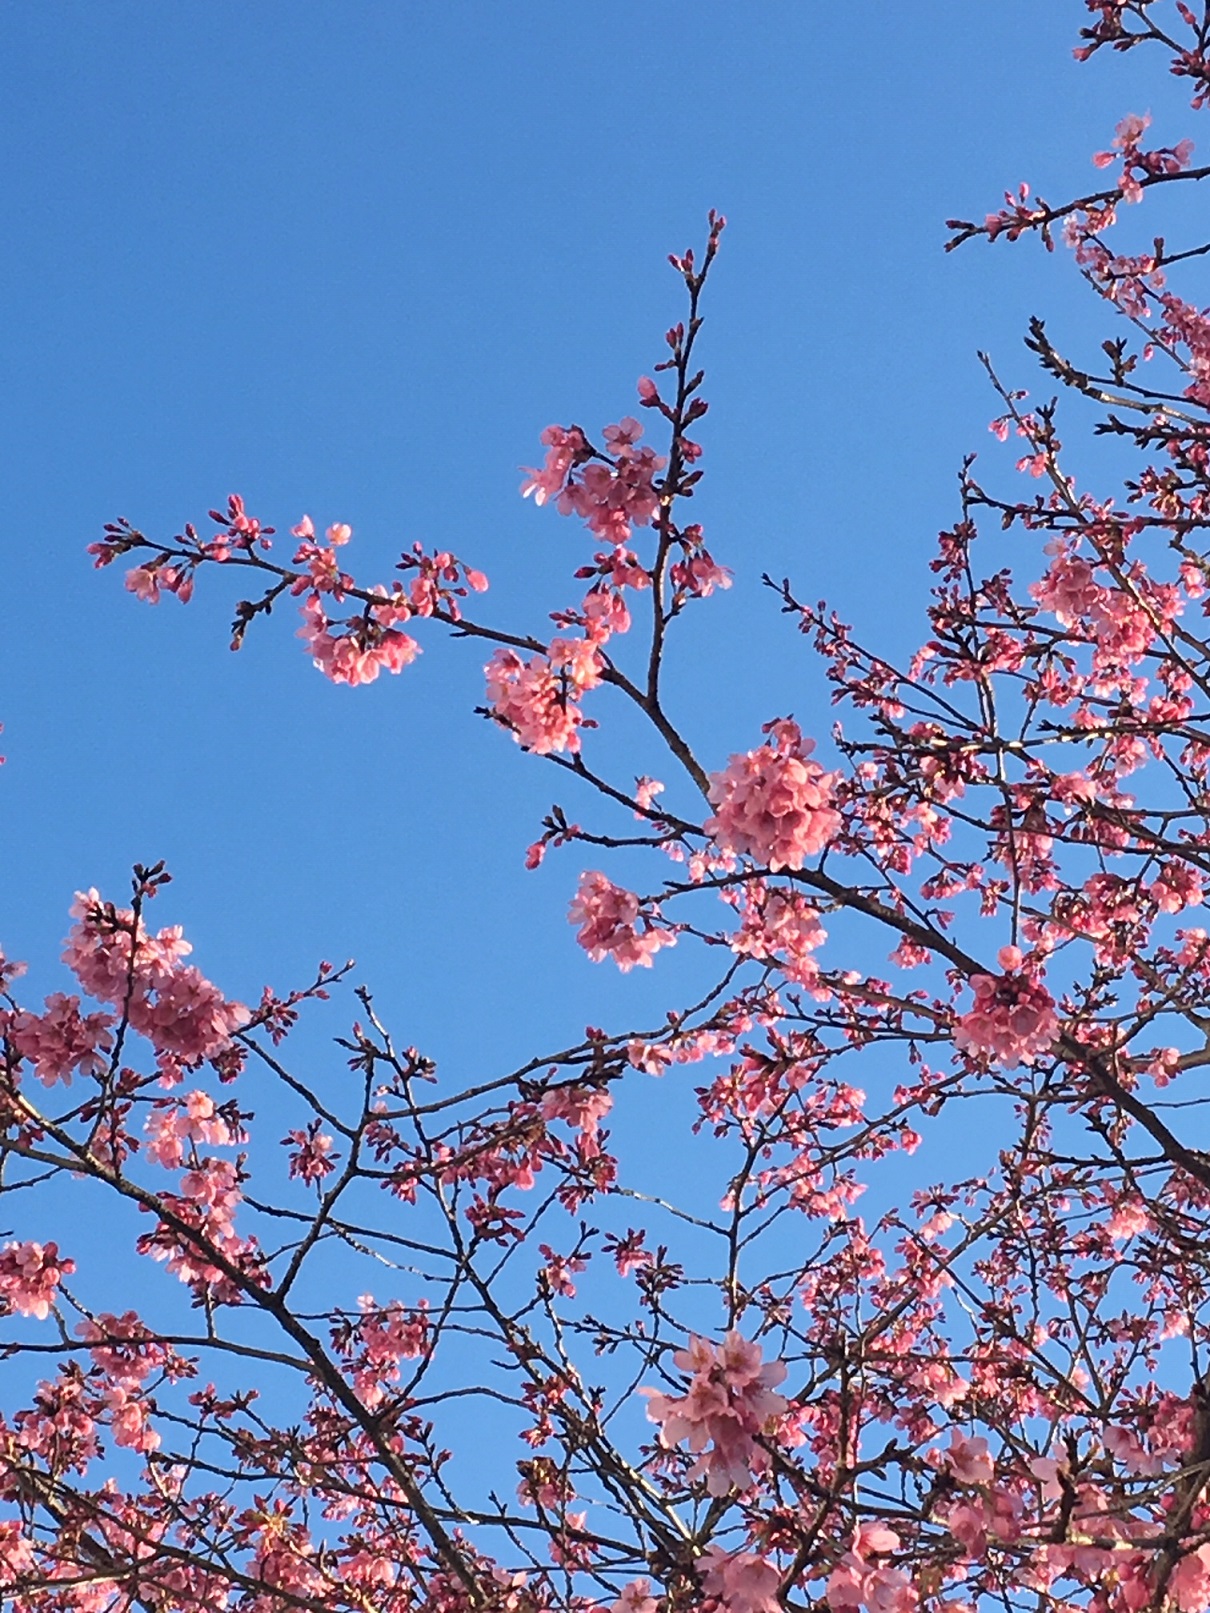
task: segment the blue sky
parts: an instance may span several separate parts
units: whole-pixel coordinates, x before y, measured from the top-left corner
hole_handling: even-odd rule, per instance
[[[710,206],[730,219],[706,309],[707,418],[700,518],[736,586],[685,620],[670,668],[670,707],[711,769],[757,742],[761,722],[788,712],[823,736],[833,718],[807,647],[780,620],[759,574],[791,575],[804,598],[826,597],[872,641],[902,654],[920,642],[932,540],[956,516],[955,471],[970,448],[1012,472],[985,429],[996,408],[974,353],[987,348],[1011,385],[1034,384],[1020,338],[1030,314],[1043,311],[1070,345],[1100,343],[1105,325],[1062,252],[977,245],[944,257],[945,217],[981,215],[1022,178],[1053,198],[1085,187],[1121,113],[1151,109],[1166,144],[1195,122],[1161,70],[1103,56],[1081,69],[1069,53],[1085,9],[1077,0],[932,0],[919,6],[652,0],[631,12],[560,3],[176,0],[170,5],[74,2],[0,7],[0,101],[5,237],[0,283],[2,571],[0,944],[31,963],[31,991],[55,990],[71,892],[91,884],[120,899],[133,861],[165,858],[176,876],[155,917],[185,924],[201,968],[235,998],[304,982],[317,959],[353,957],[397,1037],[434,1055],[450,1083],[472,1082],[579,1037],[585,1024],[655,1025],[701,977],[684,945],[627,978],[585,961],[564,915],[585,857],[575,849],[527,875],[522,858],[552,800],[586,823],[601,821],[558,775],[471,714],[482,695],[482,650],[427,632],[415,666],[359,692],[330,686],[308,664],[287,608],[229,655],[230,579],[205,576],[192,606],[141,607],[84,552],[115,515],[166,536],[234,490],[283,530],[304,513],[355,527],[349,565],[372,582],[415,540],[451,548],[491,576],[485,618],[540,633],[589,548],[578,527],[517,497],[545,424],[576,420],[592,431],[628,412],[682,302],[665,254],[701,240]],[[657,752],[602,701],[596,747],[623,774],[667,771]],[[346,998],[298,1041],[304,1072],[339,1088],[342,1067],[324,1039],[354,1012]],[[111,1228],[74,1214],[72,1253],[100,1253]],[[647,1111],[620,1102],[619,1127],[641,1137]],[[708,1145],[699,1138],[674,1155],[688,1175]],[[666,1084],[664,1124],[692,1102]],[[675,1158],[658,1145],[650,1158],[657,1185]]]
[[[650,3],[630,15],[556,3],[124,3],[0,9],[0,134],[7,154],[2,289],[3,633],[0,938],[49,989],[74,888],[122,894],[131,861],[165,858],[175,874],[160,921],[185,923],[201,967],[235,997],[299,981],[317,958],[354,956],[395,1030],[470,1078],[598,1024],[658,1020],[693,973],[684,951],[627,980],[585,962],[563,917],[583,858],[567,853],[526,876],[521,857],[552,800],[586,815],[563,781],[470,713],[481,695],[482,652],[428,633],[416,666],[361,692],[330,687],[308,666],[288,610],[226,653],[233,589],[206,577],[192,606],[140,607],[83,552],[112,516],[167,535],[233,490],[282,529],[303,513],[353,524],[352,567],[374,581],[413,540],[450,547],[492,577],[485,617],[538,632],[588,549],[577,527],[518,498],[519,473],[551,420],[598,427],[626,412],[682,304],[664,254],[699,240],[711,205],[731,220],[706,312],[706,482],[699,505],[714,553],[737,573],[734,591],[700,609],[675,653],[672,705],[710,767],[756,742],[760,722],[788,711],[822,734],[832,721],[806,648],[778,619],[759,572],[785,573],[893,649],[918,642],[931,541],[955,515],[955,473],[964,450],[996,452],[985,426],[995,409],[974,353],[988,347],[1014,383],[1031,384],[1020,337],[1029,313],[1045,310],[1073,340],[1105,334],[1063,253],[979,246],[943,257],[944,218],[980,215],[1022,177],[1054,197],[1092,181],[1088,160],[1123,111],[1153,109],[1162,141],[1179,139],[1192,121],[1155,60],[1140,95],[1133,65],[1106,57],[1079,69],[1069,55],[1084,7],[1056,0],[868,7]],[[664,769],[601,710],[603,750],[637,771]]]

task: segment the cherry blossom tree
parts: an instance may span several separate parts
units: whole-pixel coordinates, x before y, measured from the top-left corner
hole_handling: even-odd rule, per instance
[[[195,967],[181,928],[153,923],[169,874],[137,867],[129,900],[78,895],[64,954],[79,991],[23,1003],[17,963],[3,962],[3,1178],[13,1230],[0,1253],[6,1407],[0,1422],[0,1589],[18,1613],[545,1610],[968,1613],[978,1605],[1119,1613],[1210,1609],[1210,1156],[1200,1072],[1210,1064],[1210,936],[1200,923],[1210,861],[1210,432],[1210,317],[1195,299],[1202,243],[1130,236],[1165,188],[1207,178],[1186,138],[1153,145],[1146,116],[1128,115],[1097,162],[1103,188],[1056,206],[1019,189],[982,221],[953,221],[951,245],[1035,236],[1064,246],[1113,325],[1099,354],[1070,353],[1040,320],[1028,335],[1045,380],[1121,452],[1121,488],[1084,491],[1063,453],[1056,399],[1029,396],[992,371],[996,435],[1018,461],[962,468],[959,518],[940,535],[926,638],[908,665],[893,665],[790,579],[766,578],[771,601],[821,659],[837,710],[787,710],[773,692],[765,731],[729,758],[671,712],[663,691],[679,619],[732,581],[691,514],[702,465],[702,305],[725,223],[712,215],[704,250],[672,258],[687,304],[633,407],[601,432],[552,424],[521,491],[581,536],[575,590],[549,626],[499,626],[479,610],[487,579],[452,552],[405,552],[393,581],[365,584],[346,569],[350,526],[302,516],[284,542],[237,498],[169,539],[115,521],[91,551],[142,599],[189,601],[200,572],[242,579],[232,645],[286,607],[320,673],[350,686],[404,671],[439,626],[486,659],[483,715],[575,795],[577,819],[554,805],[527,857],[559,854],[568,870],[569,936],[599,968],[661,970],[666,947],[699,959],[702,990],[656,1024],[597,1030],[460,1090],[384,1025],[365,991],[327,1070],[291,1058],[291,1031],[316,1000],[350,989],[340,968],[244,1006]],[[1210,6],[1091,0],[1078,54],[1162,55],[1201,109],[1210,98]],[[680,1093],[685,1124],[712,1137],[713,1177],[673,1204],[609,1129],[621,1088]],[[665,780],[612,776],[595,757],[592,730],[629,705],[663,747]],[[130,1254],[127,1291],[44,1234],[60,1207],[107,1219]],[[282,1138],[255,1119],[263,1108],[293,1116]]]

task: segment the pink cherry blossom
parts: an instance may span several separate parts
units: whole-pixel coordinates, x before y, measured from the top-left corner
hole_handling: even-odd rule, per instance
[[[758,959],[776,959],[788,979],[805,986],[815,987],[819,972],[818,964],[812,954],[828,939],[817,909],[795,892],[752,882],[745,886],[742,924],[731,940],[733,951]]]
[[[542,470],[529,470],[521,489],[523,497],[533,496],[535,504],[539,506],[562,493],[572,468],[588,457],[590,452],[583,434],[576,426],[566,429],[552,425],[543,431],[541,441],[548,451]]]
[[[779,1613],[780,1604],[777,1598],[781,1576],[774,1564],[765,1557],[751,1552],[728,1552],[718,1545],[711,1545],[699,1560],[697,1566],[707,1595],[714,1598],[727,1613]]]
[[[1204,877],[1189,864],[1173,859],[1165,863],[1150,888],[1150,895],[1162,911],[1175,914],[1188,907],[1200,905],[1204,897]]]
[[[368,1406],[377,1406],[386,1398],[391,1385],[398,1383],[401,1376],[400,1362],[424,1357],[432,1345],[431,1325],[426,1303],[411,1310],[394,1300],[380,1307],[370,1295],[362,1295],[358,1302],[360,1314],[355,1318],[341,1320],[334,1329],[334,1343],[345,1361],[356,1390]]]
[[[599,1142],[600,1122],[612,1110],[613,1098],[607,1089],[574,1086],[553,1088],[547,1091],[542,1100],[541,1109],[544,1118],[563,1120],[579,1132],[579,1146],[585,1157],[593,1157],[600,1152]]]
[[[0,1297],[11,1312],[45,1321],[55,1300],[57,1289],[63,1277],[75,1271],[75,1263],[69,1259],[60,1259],[57,1243],[9,1242],[0,1251]]]
[[[149,1140],[145,1147],[146,1156],[165,1168],[174,1169],[183,1163],[191,1145],[230,1146],[241,1140],[241,1136],[218,1111],[213,1098],[199,1088],[181,1099],[158,1100],[147,1118],[144,1129]]]
[[[578,752],[581,743],[579,729],[586,722],[577,702],[581,688],[592,687],[596,671],[592,658],[596,653],[594,647],[585,643],[567,651],[567,659],[559,666],[545,655],[535,655],[526,660],[509,648],[498,649],[485,669],[487,680],[487,699],[493,716],[513,733],[516,742],[539,756],[562,751]],[[563,648],[563,641],[556,640],[553,647]]]
[[[250,1018],[244,1005],[229,1001],[196,968],[181,961],[192,950],[176,926],[151,935],[131,911],[106,906],[95,890],[78,894],[71,912],[77,921],[69,935],[63,957],[89,995],[124,1011],[134,1029],[150,1040],[168,1069],[212,1059],[229,1047],[231,1038]]]
[[[772,742],[746,754],[733,756],[725,770],[712,777],[709,798],[716,814],[705,823],[706,830],[723,849],[755,857],[772,871],[801,869],[806,859],[824,850],[839,834],[843,823],[835,805],[835,788],[839,778],[808,758],[814,742],[804,741],[796,724],[785,721],[769,725]]]
[[[694,1334],[687,1348],[674,1353],[673,1362],[691,1378],[684,1396],[672,1396],[648,1387],[641,1391],[648,1399],[648,1418],[660,1426],[660,1443],[670,1449],[684,1441],[698,1458],[689,1476],[704,1478],[710,1494],[720,1496],[749,1484],[753,1472],[764,1471],[769,1456],[755,1441],[786,1409],[787,1401],[772,1388],[787,1376],[782,1361],[763,1362],[761,1346],[731,1329],[720,1347]]]
[[[603,873],[591,871],[581,875],[578,891],[568,911],[571,922],[580,926],[576,939],[595,963],[611,956],[622,971],[627,972],[635,966],[650,967],[655,953],[662,947],[676,943],[675,932],[658,927],[643,911],[636,895],[612,883]]]
[[[960,1484],[979,1485],[991,1484],[994,1474],[994,1464],[990,1456],[987,1440],[980,1436],[966,1436],[956,1429],[951,1429],[949,1447],[930,1452],[930,1459],[947,1472]]]
[[[334,1138],[321,1129],[321,1123],[317,1120],[304,1129],[295,1129],[282,1139],[283,1145],[290,1148],[288,1174],[308,1184],[319,1184],[335,1170],[340,1155],[333,1152]]]
[[[987,1056],[1008,1069],[1031,1063],[1051,1049],[1059,1030],[1054,999],[1033,973],[1021,969],[1023,958],[1016,947],[1005,947],[998,958],[1005,972],[998,976],[978,974],[970,979],[975,995],[974,1005],[955,1022],[954,1044],[968,1054]]]
[[[1168,1591],[1181,1613],[1204,1613],[1210,1605],[1210,1543],[1201,1545],[1182,1556],[1173,1571],[1168,1584]]]
[[[889,1555],[899,1549],[901,1542],[896,1532],[880,1523],[859,1525],[853,1534],[851,1548],[839,1561],[829,1577],[826,1594],[829,1606],[838,1613],[846,1613],[849,1609],[865,1608],[870,1613],[913,1613],[918,1600],[908,1574],[902,1569],[877,1564],[873,1558]]]
[[[383,670],[396,675],[420,653],[420,647],[414,639],[398,630],[394,622],[408,619],[411,611],[403,602],[386,598],[383,606],[371,606],[368,613],[342,623],[334,622],[326,612],[318,593],[311,595],[303,604],[303,624],[298,633],[310,652],[315,666],[334,683],[355,686],[373,682]]]
[[[96,1076],[104,1066],[105,1056],[112,1045],[113,1016],[104,1013],[80,1014],[80,997],[55,993],[46,999],[45,1012],[40,1015],[20,1011],[11,1017],[8,1033],[18,1053],[33,1064],[36,1077],[48,1086],[60,1080],[70,1084],[74,1071]]]
[[[617,1599],[611,1604],[610,1613],[656,1613],[657,1601],[652,1594],[651,1581],[646,1577],[633,1580],[623,1587]]]

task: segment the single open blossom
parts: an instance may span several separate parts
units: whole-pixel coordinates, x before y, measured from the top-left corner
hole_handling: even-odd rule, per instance
[[[617,1599],[611,1604],[610,1613],[656,1613],[657,1605],[656,1599],[652,1594],[651,1582],[647,1577],[641,1577],[630,1582],[623,1587]]]
[[[686,1394],[677,1397],[652,1389],[640,1390],[648,1399],[648,1419],[660,1425],[660,1444],[670,1449],[685,1441],[698,1458],[690,1477],[704,1477],[710,1494],[720,1496],[749,1484],[753,1473],[765,1470],[769,1456],[755,1441],[787,1408],[787,1401],[772,1387],[784,1380],[787,1371],[782,1361],[764,1362],[760,1345],[732,1329],[719,1347],[704,1338],[692,1335],[688,1348],[674,1353],[674,1364],[691,1377]]]
[[[716,814],[705,823],[706,830],[724,850],[750,855],[773,871],[802,869],[805,859],[824,850],[838,836],[843,822],[835,806],[836,773],[829,773],[809,757],[814,741],[804,740],[797,725],[787,720],[768,725],[771,742],[745,754],[732,756],[726,769],[712,777],[709,798]]]
[[[994,1474],[994,1464],[989,1452],[988,1441],[980,1436],[967,1436],[954,1427],[950,1432],[950,1445],[930,1453],[930,1460],[952,1476],[959,1484],[980,1486],[991,1484]]]
[[[977,974],[970,979],[975,995],[974,1006],[955,1023],[954,1044],[964,1052],[987,1056],[1009,1070],[1022,1063],[1030,1063],[1049,1050],[1059,1032],[1054,1000],[1039,980],[1021,969],[1023,957],[1016,947],[1005,947],[998,953],[1003,975]]]
[[[602,873],[591,871],[582,874],[577,893],[570,906],[569,917],[579,928],[577,939],[594,963],[611,956],[622,971],[627,972],[635,966],[650,967],[653,956],[661,947],[674,944],[676,937],[672,931],[658,928],[643,914],[637,896],[612,882]]]

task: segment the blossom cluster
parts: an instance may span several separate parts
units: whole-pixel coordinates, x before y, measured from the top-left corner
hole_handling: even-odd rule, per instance
[[[193,966],[183,961],[192,949],[179,927],[168,927],[152,935],[132,910],[120,910],[103,902],[96,890],[78,894],[71,911],[76,921],[68,937],[63,958],[89,996],[117,1008],[154,1047],[162,1070],[167,1076],[178,1078],[184,1069],[215,1057],[229,1047],[233,1034],[249,1021],[249,1011],[241,1004],[229,1000]],[[63,1009],[50,1009],[62,1019]]]
[[[9,1039],[20,1056],[32,1064],[37,1078],[49,1087],[60,1080],[69,1084],[75,1072],[89,1076],[98,1074],[113,1043],[113,1016],[102,1012],[82,1014],[79,996],[54,993],[47,997],[42,1014],[19,1010],[0,1017]]]
[[[431,1348],[431,1323],[424,1301],[416,1309],[408,1309],[395,1300],[381,1306],[368,1294],[359,1298],[359,1314],[353,1318],[344,1318],[333,1328],[333,1340],[356,1391],[366,1405],[374,1409],[382,1404],[390,1389],[400,1379],[400,1364],[403,1360],[423,1358]]]
[[[789,1403],[773,1388],[787,1377],[782,1361],[764,1362],[760,1345],[732,1329],[719,1347],[694,1334],[687,1348],[674,1353],[674,1364],[691,1377],[686,1393],[677,1397],[648,1387],[641,1391],[648,1399],[648,1418],[660,1426],[660,1443],[669,1450],[684,1441],[698,1458],[689,1477],[704,1479],[710,1495],[721,1496],[750,1484],[752,1475],[768,1466],[768,1454],[758,1442],[758,1436],[771,1433]]]
[[[674,944],[676,932],[656,925],[635,894],[616,885],[599,871],[588,871],[581,875],[577,893],[570,906],[569,915],[572,923],[579,925],[577,940],[595,963],[610,956],[624,973],[635,966],[650,967],[654,955],[661,947]]]
[[[706,821],[705,829],[723,850],[751,856],[772,871],[801,870],[806,859],[826,849],[839,836],[843,823],[835,802],[839,774],[828,772],[810,757],[814,741],[804,739],[797,724],[787,719],[765,725],[770,742],[744,754],[732,756],[726,769],[712,777],[709,796],[715,815]]]
[[[47,1319],[63,1276],[71,1274],[75,1269],[74,1261],[60,1257],[57,1243],[42,1242],[8,1242],[0,1252],[0,1298],[11,1312],[43,1320]]]
[[[977,1056],[986,1056],[1009,1070],[1022,1063],[1030,1064],[1051,1049],[1059,1030],[1054,999],[1032,970],[1022,967],[1025,961],[1019,949],[1008,945],[998,955],[1002,975],[976,974],[970,980],[976,998],[972,1007],[958,1019],[954,1031],[954,1044],[962,1051]]]
[[[577,514],[596,537],[616,546],[628,543],[636,526],[649,525],[659,506],[659,490],[655,479],[668,462],[649,447],[638,445],[643,428],[632,416],[604,429],[605,453],[596,454],[579,428],[548,427],[541,436],[548,450],[543,468],[529,471],[521,492],[541,504],[554,499],[561,514]]]
[[[510,730],[518,744],[538,755],[580,750],[580,727],[589,723],[578,705],[580,694],[599,685],[605,665],[596,644],[591,640],[553,639],[545,655],[534,655],[525,660],[511,648],[498,648],[486,668],[487,696],[494,719]]]

